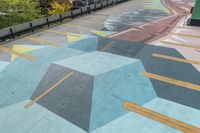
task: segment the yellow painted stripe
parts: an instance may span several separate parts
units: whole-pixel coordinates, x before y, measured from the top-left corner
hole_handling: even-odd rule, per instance
[[[142,75],[153,79],[168,83],[179,86],[189,88],[187,89],[197,90],[195,91],[200,91],[200,85],[193,84],[188,82],[183,82],[185,81],[178,80],[171,78],[170,78],[163,76],[150,73],[146,72],[145,71]]]
[[[45,45],[57,47],[61,47],[61,45],[48,42],[48,41],[35,37],[27,36],[28,37],[24,37],[24,38],[34,42],[38,43],[42,45]]]
[[[88,30],[95,30],[95,28],[87,27],[82,26],[78,25],[67,24],[63,24],[64,26],[76,28],[80,28]]]
[[[82,36],[80,34],[74,33],[66,33],[61,31],[53,30],[47,29],[49,30],[45,30],[45,32],[49,32],[62,35],[69,35]]]
[[[175,33],[170,33],[168,34],[174,35],[186,37],[196,38],[200,38],[200,36],[188,34]]]
[[[177,43],[169,41],[160,41],[160,43],[172,45],[176,45],[179,46],[192,48],[196,49],[200,49],[200,46],[191,45],[189,44],[185,44]]]
[[[146,108],[129,102],[125,102],[123,105],[124,108],[128,110],[132,111],[139,114],[156,121],[171,127],[184,132],[187,133],[200,133],[200,128],[192,126],[192,125],[187,124],[183,122],[169,117],[159,113]]]
[[[49,29],[44,31],[47,32],[58,34],[63,35],[67,35],[67,33],[61,31],[51,30]]]
[[[46,90],[48,91],[46,91],[32,101],[24,106],[25,108],[29,108],[31,106],[39,100],[45,96],[58,86],[64,81],[68,78],[74,74],[73,70],[72,72],[69,73],[59,81],[53,85],[53,86],[48,89]]]
[[[179,26],[176,28],[185,29],[189,29],[196,30],[200,30],[200,28],[189,26]]]
[[[13,50],[12,49],[1,46],[0,45],[0,50],[7,53],[16,55],[17,56],[24,58],[28,60],[34,61],[36,59],[34,57],[24,54],[21,53]]]
[[[111,42],[111,43],[107,45],[103,48],[101,50],[102,52],[105,51],[105,50],[113,45],[113,42]]]
[[[191,64],[195,64],[200,65],[200,61],[188,60],[174,57],[160,54],[155,53],[153,54],[152,55],[152,56],[164,59],[171,60],[179,62]]]

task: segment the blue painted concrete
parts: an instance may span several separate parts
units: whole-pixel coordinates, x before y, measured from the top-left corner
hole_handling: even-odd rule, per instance
[[[39,105],[35,104],[30,108],[26,110],[23,106],[30,101],[28,100],[20,103],[16,104],[0,109],[0,128],[2,133],[56,133],[54,132],[61,133],[86,133],[86,132],[74,125],[70,123],[58,116]],[[145,117],[137,114],[133,112],[130,112],[126,114],[99,128],[89,133],[180,133],[182,132],[175,129]],[[144,105],[146,107],[158,112],[162,113],[166,113],[166,115],[196,126],[200,127],[199,118],[200,120],[200,111],[183,105],[159,98],[155,98],[149,102]]]
[[[200,110],[195,109],[184,105],[173,102],[160,98],[157,98],[153,100],[146,104],[145,103],[145,107],[146,107],[160,113],[184,122],[186,123],[200,128]]]
[[[56,62],[55,63],[75,70],[84,73],[95,76],[96,75],[103,73],[105,73],[114,69],[117,69],[121,67],[135,62],[138,61],[138,60],[121,56],[108,53],[101,52],[95,51],[96,52],[92,52],[88,53],[78,56],[67,59],[62,61]]]
[[[183,133],[175,129],[162,124],[155,121],[142,116],[132,112],[130,112],[104,126],[99,128],[92,132],[93,133]]]
[[[85,40],[81,40],[77,42],[75,42],[71,44],[70,44],[69,48],[71,48],[87,52],[95,51],[97,48],[97,37],[95,36],[86,35],[82,35],[84,39]]]
[[[46,71],[52,62],[65,59],[74,56],[78,55],[83,53],[84,52],[78,50],[67,48],[67,45],[66,47],[56,48],[49,47],[49,48],[40,49],[36,51],[30,52],[27,54],[34,56],[37,60],[33,62],[22,58],[18,58],[13,62],[8,65],[0,74],[0,108],[5,106],[19,102],[26,99],[29,99],[33,92],[36,88]]]
[[[92,133],[142,133],[182,133],[182,132],[163,124],[140,115],[133,112],[129,112],[121,117],[94,131]],[[159,98],[155,98],[149,102],[144,105],[144,107],[146,107],[150,109],[176,119],[195,126],[200,127],[200,121],[199,123],[200,117],[200,111],[196,109],[192,108],[166,100]]]
[[[155,98],[156,94],[152,85],[148,78],[144,77],[141,76],[141,73],[145,71],[144,67],[143,67],[141,62],[138,60],[133,63],[126,65],[125,65],[118,69],[115,69],[111,71],[98,75],[95,76],[95,80],[94,84],[91,114],[90,119],[90,131],[100,127],[125,114],[129,111],[125,110],[124,110],[122,106],[124,101],[128,101],[141,105]]]
[[[24,109],[24,105],[31,101],[28,100],[26,101],[9,106],[2,109],[0,109],[0,132],[3,133],[86,133],[86,132],[67,121],[63,119],[57,115],[37,104],[35,104],[28,109]]]
[[[95,130],[95,129],[100,127],[121,116],[129,111],[123,109],[122,107],[124,100],[136,103],[142,105],[156,97],[156,94],[152,85],[149,79],[141,75],[145,70],[142,64],[139,60],[135,59],[107,53],[95,51],[95,52],[86,53],[75,57],[69,58],[65,60],[56,62],[55,63],[70,69],[80,72],[88,74],[94,77],[94,83],[90,119],[89,131]]]
[[[0,62],[0,73],[9,63],[10,62],[1,61]]]

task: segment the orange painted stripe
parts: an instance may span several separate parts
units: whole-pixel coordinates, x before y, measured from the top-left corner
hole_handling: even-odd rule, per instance
[[[155,53],[151,55],[158,58],[160,58],[170,60],[184,63],[193,64],[200,65],[200,61],[188,60],[174,57],[160,54]]]
[[[49,30],[45,30],[45,32],[48,32],[62,35],[68,35],[81,36],[80,34],[74,33],[66,33],[61,31],[53,30],[47,29]]]
[[[24,37],[24,38],[29,40],[43,45],[47,45],[57,47],[61,47],[61,45],[48,42],[48,41],[35,37],[27,36],[28,37]]]
[[[188,44],[183,44],[169,41],[160,41],[160,43],[171,45],[173,45],[185,47],[193,48],[198,50],[199,48],[200,50],[200,46],[196,46]]]
[[[183,122],[169,117],[159,113],[146,108],[129,102],[125,102],[123,105],[124,108],[128,110],[132,111],[139,114],[156,121],[169,126],[178,130],[182,131],[186,133],[200,133],[200,128],[192,126],[192,125],[187,124]]]
[[[113,42],[110,43],[100,50],[103,51],[101,52],[105,51],[105,50],[113,45]]]
[[[193,84],[188,82],[183,82],[185,81],[178,80],[171,78],[170,78],[163,76],[150,73],[146,72],[145,71],[142,75],[153,79],[168,83],[179,86],[194,90],[199,91],[200,91],[200,85]]]
[[[64,26],[76,28],[81,28],[87,30],[95,30],[95,28],[87,27],[82,26],[78,25],[67,24],[63,24]]]
[[[168,34],[174,35],[186,37],[196,38],[200,38],[200,36],[188,34],[176,33],[170,33]]]
[[[45,96],[58,86],[64,81],[68,78],[74,74],[73,70],[72,72],[69,73],[59,81],[53,85],[53,86],[48,89],[46,90],[48,91],[46,91],[32,101],[24,106],[25,108],[29,108],[31,106],[39,100]]]
[[[189,26],[179,26],[176,28],[185,29],[198,30],[200,30],[200,28]]]
[[[7,53],[16,55],[17,56],[24,58],[28,60],[34,61],[36,59],[34,57],[24,54],[21,53],[13,50],[12,49],[1,46],[0,45],[0,50]]]

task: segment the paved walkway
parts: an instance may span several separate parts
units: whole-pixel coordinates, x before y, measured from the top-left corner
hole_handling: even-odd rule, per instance
[[[186,18],[190,16],[189,11],[190,7],[187,0],[132,0],[114,7],[94,12],[89,15],[74,19],[66,23],[11,41],[0,47],[0,132],[5,133],[88,133],[175,133],[183,132],[196,133],[200,132],[200,91],[200,51],[199,53],[200,28],[187,26],[185,24]]]

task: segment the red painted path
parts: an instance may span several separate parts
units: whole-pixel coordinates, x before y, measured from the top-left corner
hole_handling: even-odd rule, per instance
[[[123,40],[141,42],[151,42],[166,35],[166,33],[170,32],[175,26],[179,20],[180,20],[187,15],[188,15],[191,7],[185,2],[174,1],[170,0],[162,0],[163,5],[170,11],[170,15],[164,18],[162,18],[146,24],[132,28],[118,33],[111,36],[109,37],[111,38],[115,38]]]

